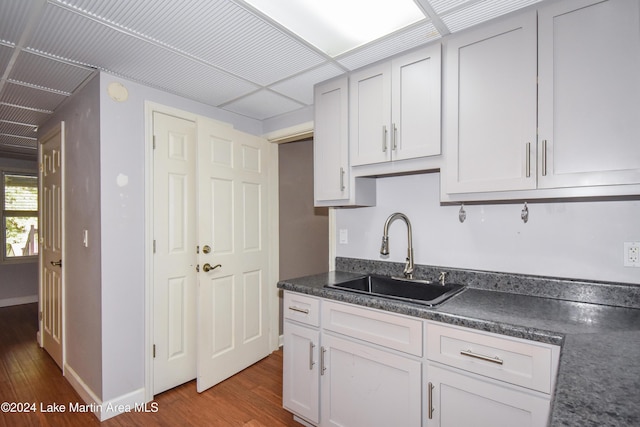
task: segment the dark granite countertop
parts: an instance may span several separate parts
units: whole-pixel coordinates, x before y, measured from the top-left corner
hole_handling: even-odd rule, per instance
[[[354,272],[336,271],[327,273],[278,282],[278,288],[441,322],[562,346],[555,393],[550,422],[550,426],[640,426],[640,309],[609,306],[473,288],[468,288],[437,307],[430,307],[327,288],[326,284],[337,283],[362,275]]]

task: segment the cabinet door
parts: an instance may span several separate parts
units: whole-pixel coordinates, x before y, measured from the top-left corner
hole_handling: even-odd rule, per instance
[[[322,426],[362,427],[421,426],[421,363],[416,361],[351,341],[323,334],[323,363],[321,380],[322,394]]]
[[[318,330],[312,329],[285,320],[283,327],[284,331],[283,378],[283,407],[314,423],[319,423],[319,341],[320,335]]]
[[[328,201],[349,199],[350,191],[348,153],[348,81],[346,77],[315,86],[314,170],[314,192],[316,201]]]
[[[447,427],[473,426],[478,427],[511,427],[518,426],[541,427],[546,426],[550,408],[550,399],[529,393],[524,390],[499,385],[499,383],[486,381],[463,372],[428,364],[427,371],[427,388],[431,387],[431,399],[427,399],[427,407],[425,413],[428,427],[436,426]],[[429,400],[432,406],[430,411]]]
[[[539,94],[540,161],[539,170],[539,187],[546,188],[640,183],[640,14],[640,3],[636,0],[576,0],[559,2],[539,11],[539,59],[540,71]]]
[[[390,135],[391,129],[390,119],[391,115],[391,64],[387,62],[352,74],[350,78],[350,90],[351,100],[350,109],[351,125],[350,129],[351,161],[351,166],[383,162],[391,159]]]
[[[391,142],[392,160],[401,160],[441,154],[441,46],[438,44],[403,56],[392,61],[392,111]]]
[[[448,171],[446,187],[448,193],[456,193],[532,189],[536,187],[535,167],[536,119],[537,94],[536,89],[536,13],[532,11],[508,20],[476,30],[450,40],[447,47],[446,126],[447,167]]]

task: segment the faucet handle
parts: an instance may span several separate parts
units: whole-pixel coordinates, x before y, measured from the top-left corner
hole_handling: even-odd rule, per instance
[[[442,286],[445,286],[446,276],[449,273],[442,271],[444,272],[440,272],[438,279],[438,280]]]

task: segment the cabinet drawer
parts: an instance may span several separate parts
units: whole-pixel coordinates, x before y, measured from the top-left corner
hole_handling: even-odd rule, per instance
[[[319,299],[301,294],[285,291],[284,296],[283,314],[284,318],[294,320],[298,322],[312,326],[319,327],[320,301]]]
[[[417,356],[422,356],[422,342],[423,321],[374,309],[369,309],[347,304],[329,302],[325,301],[322,307],[323,329],[331,331]]]
[[[426,353],[428,359],[489,377],[549,394],[551,394],[557,370],[559,354],[559,347],[551,345],[526,341],[488,333],[474,331],[470,329],[446,326],[429,322],[426,327]]]

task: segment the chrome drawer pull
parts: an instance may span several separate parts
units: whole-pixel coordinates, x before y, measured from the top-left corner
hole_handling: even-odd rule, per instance
[[[315,365],[315,361],[313,359],[313,351],[315,347],[315,344],[312,342],[310,342],[309,355],[309,370],[313,370],[313,366]]]
[[[298,312],[305,314],[309,314],[309,310],[308,309],[304,309],[294,306],[289,306],[289,310],[295,311]]]
[[[433,410],[434,412],[433,403],[433,392],[434,386],[430,381],[428,384],[428,410],[427,408],[428,415],[428,419],[433,419]]]
[[[461,355],[479,359],[482,360],[494,363],[501,365],[503,364],[503,360],[496,356],[497,357],[492,357],[480,354],[475,353],[470,350],[466,350],[465,352],[464,350],[459,352]]]

